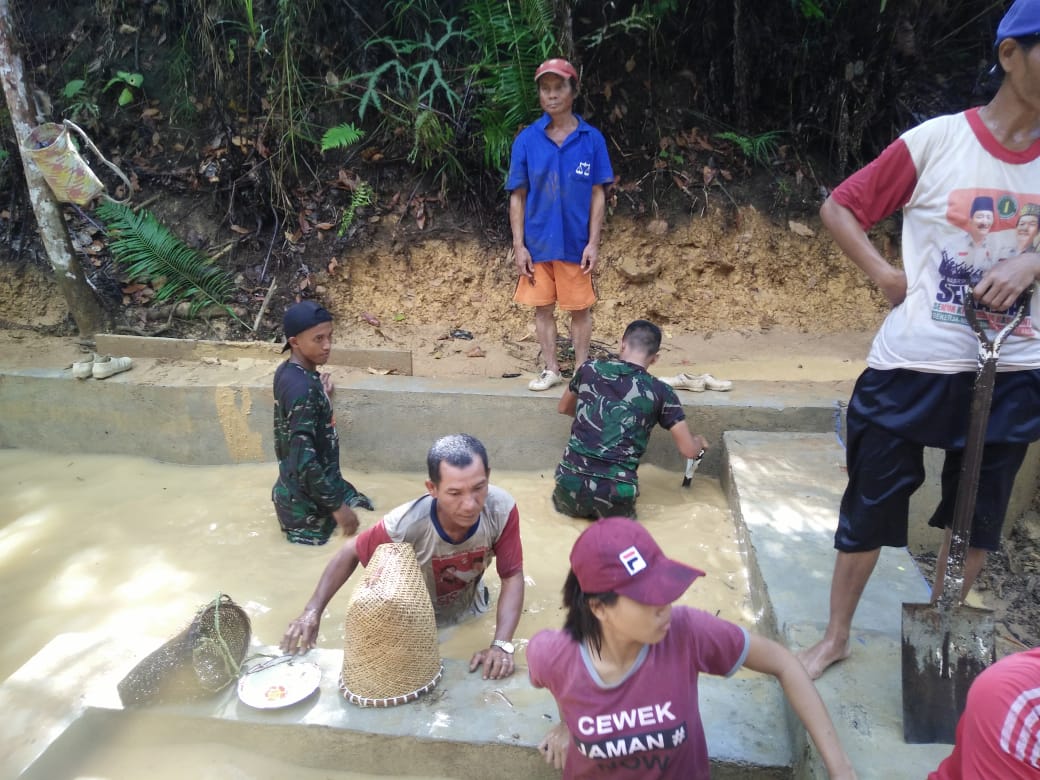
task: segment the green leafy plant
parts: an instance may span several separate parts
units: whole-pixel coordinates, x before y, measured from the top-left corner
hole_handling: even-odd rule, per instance
[[[728,131],[717,133],[715,137],[722,140],[728,141],[736,145],[744,156],[760,166],[767,167],[774,161],[779,151],[779,140],[782,136],[782,132],[773,130],[754,136],[745,136],[734,132]]]
[[[356,128],[353,123],[345,123],[329,129],[323,134],[321,141],[321,150],[323,153],[332,149],[348,147],[358,142],[363,139],[365,134],[363,130]]]
[[[533,74],[539,63],[559,51],[553,25],[553,6],[551,0],[470,0],[465,6],[474,39],[480,45],[479,58],[472,68],[476,84],[480,91],[480,102],[477,114],[483,135],[484,160],[489,167],[504,172],[513,138],[520,127],[538,115],[537,87],[533,80]]]
[[[358,114],[362,120],[368,106],[372,105],[378,110],[383,110],[382,95],[378,84],[389,78],[395,83],[391,93],[402,108],[439,108],[453,115],[461,106],[462,97],[446,79],[441,62],[453,46],[461,44],[469,38],[469,32],[454,29],[457,19],[433,19],[430,27],[436,24],[443,25],[444,31],[435,41],[427,28],[421,40],[400,39],[386,36],[371,39],[365,47],[386,46],[393,56],[371,71],[359,75],[356,79],[365,81],[366,86],[359,103]],[[415,54],[426,55],[424,59],[418,59]]]
[[[196,70],[198,66],[194,60],[190,51],[187,31],[183,31],[177,40],[173,45],[165,92],[170,98],[170,118],[173,123],[184,117],[191,117],[198,113],[193,97],[196,90]]]
[[[424,110],[419,112],[414,121],[413,144],[408,156],[408,161],[413,164],[418,164],[422,170],[428,171],[440,162],[439,173],[449,170],[454,175],[464,175],[464,167],[456,155],[454,142],[455,134],[453,128],[445,122],[439,114],[430,110]]]
[[[234,316],[228,305],[235,284],[226,272],[215,266],[210,258],[184,244],[146,210],[136,213],[130,207],[111,201],[106,201],[97,208],[97,214],[106,225],[110,240],[109,247],[114,258],[134,280],[152,283],[156,290],[155,301],[190,301],[190,310],[194,313],[207,304],[214,304],[225,308]]]
[[[62,91],[62,96],[67,101],[63,114],[73,121],[94,125],[99,118],[100,110],[95,98],[87,88],[87,81],[83,79],[73,79],[66,84]]]
[[[342,237],[346,232],[354,221],[357,209],[370,205],[373,201],[374,195],[374,190],[367,182],[359,181],[352,193],[350,203],[341,216],[339,228],[337,234],[338,237]]]
[[[644,0],[633,5],[628,16],[605,25],[582,39],[582,44],[588,48],[594,48],[611,38],[622,34],[632,36],[644,34],[656,35],[666,15],[679,9],[677,0]],[[808,3],[813,0],[803,0]]]
[[[134,89],[138,89],[142,86],[144,78],[142,74],[134,72],[124,71],[119,70],[108,82],[105,86],[102,91],[106,91],[114,86],[121,86],[117,101],[120,107],[125,106],[132,102],[135,98]]]

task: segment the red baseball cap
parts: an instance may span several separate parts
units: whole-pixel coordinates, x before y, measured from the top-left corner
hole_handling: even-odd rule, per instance
[[[552,73],[562,77],[572,79],[577,83],[579,79],[577,72],[573,65],[563,58],[553,58],[545,61],[538,67],[535,73],[534,80],[537,82],[540,77],[547,73]]]
[[[579,536],[570,554],[570,564],[584,593],[591,594],[614,592],[646,605],[661,606],[672,603],[682,595],[697,577],[704,576],[703,571],[667,558],[650,534],[639,522],[624,517],[612,517],[596,521]]]

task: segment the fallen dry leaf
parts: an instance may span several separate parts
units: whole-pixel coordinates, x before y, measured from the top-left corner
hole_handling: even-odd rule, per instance
[[[465,355],[470,358],[479,358],[487,356],[485,352],[480,346],[474,346],[465,352]]]
[[[231,224],[230,228],[232,231],[241,235],[247,235],[253,232],[251,229],[235,224]]]
[[[789,220],[788,225],[789,229],[796,234],[803,237],[810,238],[815,236],[815,231],[811,228],[803,223],[792,220]]]
[[[391,369],[376,369],[371,367],[367,367],[367,371],[371,374],[383,376],[391,374]]]
[[[365,312],[361,312],[360,316],[364,321],[373,326],[378,327],[381,325],[380,320],[375,316],[369,313]]]

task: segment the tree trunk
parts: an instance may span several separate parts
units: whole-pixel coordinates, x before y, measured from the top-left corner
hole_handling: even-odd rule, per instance
[[[9,0],[0,0],[0,77],[19,148],[28,189],[42,242],[52,265],[57,286],[63,295],[81,336],[88,337],[106,329],[107,317],[92,291],[74,254],[61,209],[41,173],[21,150],[21,146],[38,122],[30,108],[21,58],[15,51],[12,19]]]

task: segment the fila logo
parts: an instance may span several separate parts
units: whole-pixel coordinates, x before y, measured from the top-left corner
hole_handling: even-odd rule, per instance
[[[618,554],[619,559],[631,577],[632,576],[647,568],[647,564],[636,547],[632,546]]]
[[[591,176],[591,162],[579,162],[577,167],[575,170],[575,174],[582,176]]]

